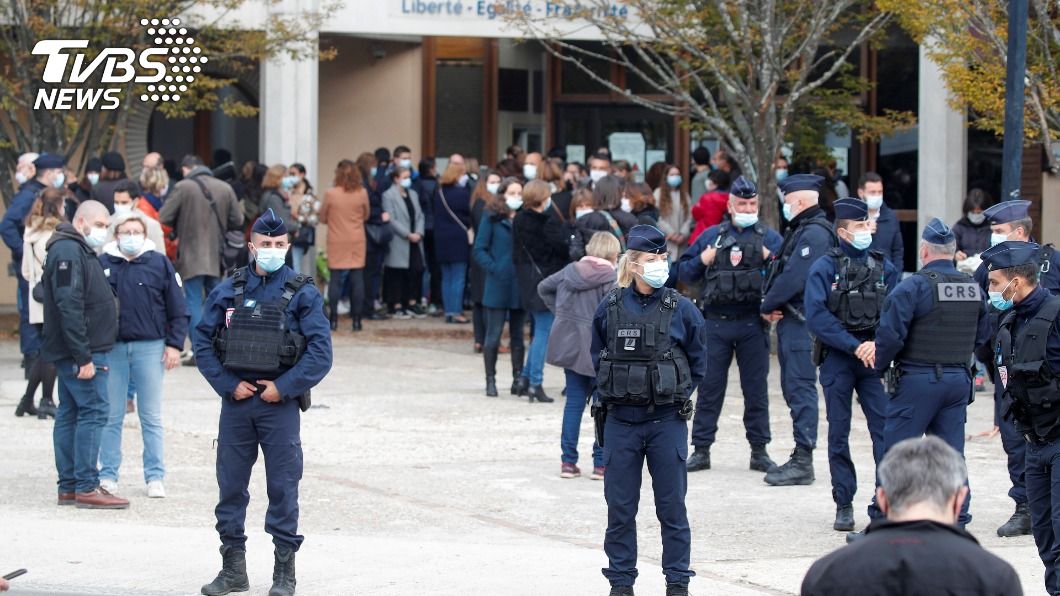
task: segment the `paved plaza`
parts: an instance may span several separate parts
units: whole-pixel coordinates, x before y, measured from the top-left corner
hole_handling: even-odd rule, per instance
[[[301,418],[305,468],[301,489],[301,532],[307,537],[297,560],[299,594],[381,596],[498,594],[531,596],[607,594],[608,586],[599,569],[607,564],[602,548],[606,517],[602,483],[591,481],[591,419],[583,419],[580,464],[586,476],[572,481],[559,479],[562,370],[548,367],[544,386],[558,403],[531,404],[503,393],[499,399],[484,398],[483,359],[471,352],[471,341],[436,321],[381,323],[354,337],[345,318],[335,341],[335,365],[313,396],[315,406]],[[14,581],[12,594],[196,595],[221,566],[212,512],[217,495],[214,446],[220,402],[195,368],[180,367],[166,375],[164,406],[167,499],[148,500],[143,487],[139,422],[126,419],[120,495],[133,501],[126,511],[96,511],[57,507],[50,423],[11,415],[24,388],[16,340],[0,341],[0,461],[4,461],[0,495],[0,574],[24,566],[30,573]],[[698,595],[794,594],[812,560],[844,544],[844,534],[831,531],[834,512],[828,475],[823,399],[818,449],[814,453],[816,482],[810,487],[768,487],[747,465],[749,452],[741,422],[742,405],[734,367],[711,470],[690,475],[687,503],[693,534],[691,592]],[[999,539],[994,530],[1013,513],[1000,438],[972,440],[967,446],[973,501],[971,530],[987,548],[1016,566],[1027,594],[1042,594],[1042,566],[1031,538]],[[262,527],[266,501],[263,463],[259,457],[250,488],[248,563],[252,594],[266,594],[271,581],[272,546]],[[665,587],[659,566],[661,545],[646,471],[639,521],[640,557],[637,595],[662,596]],[[770,372],[771,456],[782,463],[792,447],[791,422],[780,392],[775,358]],[[862,414],[856,413],[851,440],[860,480],[855,510],[862,528],[873,477],[869,439]],[[979,433],[992,425],[992,397],[981,393],[969,410],[968,433]],[[502,354],[497,384],[507,390],[511,370]]]

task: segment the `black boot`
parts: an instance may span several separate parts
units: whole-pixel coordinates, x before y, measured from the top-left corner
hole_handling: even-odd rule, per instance
[[[496,364],[498,356],[498,347],[484,347],[483,352],[484,361],[486,376],[486,397],[497,397],[498,393],[496,385]]]
[[[511,347],[511,354],[513,377],[513,383],[511,389],[511,395],[516,396],[524,396],[528,395],[529,387],[529,379],[522,375],[524,362],[525,351],[525,347]]]
[[[337,310],[333,310],[329,315],[330,327],[331,331],[336,331],[338,328],[338,317]]]
[[[352,321],[352,330],[355,332],[359,332],[363,330],[363,326],[361,317],[355,316]]]
[[[277,548],[275,552],[275,558],[273,578],[273,584],[267,596],[294,596],[296,583],[295,572],[295,552],[290,550],[285,550]]]
[[[997,535],[1000,537],[1012,537],[1031,534],[1031,519],[1029,506],[1027,503],[1017,504],[1014,513],[1007,522],[997,529]]]
[[[763,472],[768,472],[776,468],[776,464],[767,453],[765,445],[751,445],[751,452],[749,468],[754,471]]]
[[[791,457],[788,462],[768,472],[764,478],[765,482],[773,486],[810,485],[815,480],[814,474],[811,450],[797,446],[793,451]]]
[[[201,594],[209,596],[220,596],[235,592],[244,592],[249,590],[249,580],[246,570],[246,563],[245,550],[227,546],[221,546],[220,550],[223,560],[223,567],[214,580],[201,588]]]
[[[608,596],[634,596],[633,586],[612,586]]]
[[[529,402],[533,403],[535,400],[542,403],[550,403],[554,402],[554,399],[548,396],[541,385],[530,386],[527,394],[529,398]]]
[[[50,417],[55,419],[56,407],[51,397],[42,398],[38,407],[37,408],[37,413],[38,419],[44,420]]]
[[[709,447],[696,447],[692,455],[688,457],[686,464],[687,472],[693,472],[711,469],[710,448]]]
[[[688,583],[667,583],[666,596],[688,596]]]
[[[34,395],[28,394],[23,396],[15,410],[15,414],[17,417],[21,417],[25,414],[32,416],[38,415],[38,411],[34,404]]]
[[[833,527],[834,531],[851,532],[855,529],[855,523],[853,515],[853,509],[852,504],[837,505],[836,515]]]

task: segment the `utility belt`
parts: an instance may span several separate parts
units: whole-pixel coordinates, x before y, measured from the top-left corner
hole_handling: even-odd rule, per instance
[[[609,411],[614,406],[599,402],[593,402],[590,407],[590,412],[594,422],[594,432],[597,445],[602,448],[605,444],[604,437],[604,431]],[[677,413],[678,417],[686,421],[691,420],[694,416],[695,411],[694,402],[690,399],[684,399],[680,403]],[[587,399],[591,400],[591,396]]]
[[[760,319],[760,317],[756,311],[749,311],[748,313],[736,314],[727,314],[709,310],[703,308],[703,315],[706,320],[735,321],[745,321],[751,319]]]

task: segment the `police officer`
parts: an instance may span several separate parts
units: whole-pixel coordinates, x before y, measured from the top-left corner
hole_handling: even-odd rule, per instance
[[[1002,401],[1002,417],[1013,423],[1026,442],[1026,491],[1033,523],[1033,535],[1045,568],[1045,587],[1050,595],[1060,594],[1060,576],[1057,571],[1057,562],[1060,557],[1060,492],[1056,487],[1056,475],[1060,465],[1060,331],[1057,321],[1060,314],[1060,298],[1044,289],[1038,279],[1041,264],[1039,245],[1030,242],[1004,241],[983,252],[982,259],[988,271],[990,303],[1004,313],[994,348],[999,384],[1003,386]]]
[[[1008,493],[1015,503],[1015,511],[1008,521],[996,530],[999,537],[1011,537],[1031,534],[1031,519],[1025,484],[1025,460],[1026,442],[1021,433],[1017,432],[1012,421],[1004,419],[1000,414],[1000,410],[1004,388],[997,378],[991,343],[983,347],[984,353],[977,354],[980,361],[985,363],[994,380],[995,414],[995,424],[1001,436],[1002,445],[1007,457],[1007,464],[1011,485]],[[1031,242],[1032,221],[1028,212],[1029,200],[1011,200],[995,204],[983,212],[991,228],[991,245],[996,246],[1007,241]],[[1039,285],[1054,294],[1060,294],[1060,259],[1051,245],[1040,248],[1038,258],[1041,271]],[[984,262],[973,275],[985,293],[988,289],[988,270]],[[991,328],[995,333],[1000,326],[1001,313],[991,305],[990,312]]]
[[[849,447],[853,391],[857,390],[859,401],[866,418],[873,447],[874,463],[878,465],[883,453],[884,416],[887,398],[874,367],[875,331],[886,295],[898,282],[898,272],[884,253],[870,248],[872,242],[871,223],[866,203],[851,197],[834,202],[836,216],[835,227],[841,244],[811,266],[805,292],[806,325],[814,338],[814,357],[820,369],[820,381],[824,391],[828,429],[828,455],[833,497],[837,510],[833,528],[837,531],[852,531],[854,527],[852,500],[857,488],[856,474]]]
[[[885,301],[875,341],[875,368],[886,375],[892,396],[887,405],[884,432],[884,450],[904,439],[930,434],[938,436],[963,455],[964,451],[966,411],[973,392],[970,368],[974,349],[988,341],[990,333],[986,307],[978,287],[970,277],[956,270],[953,260],[956,249],[955,238],[949,227],[935,217],[923,230],[918,256],[923,265],[920,271],[899,283]],[[962,528],[972,520],[968,512],[971,493],[962,506],[958,523]],[[874,500],[867,511],[873,520],[885,517]]]
[[[699,389],[691,439],[696,451],[687,460],[688,471],[710,470],[710,448],[715,440],[732,358],[735,352],[744,398],[744,426],[751,449],[750,470],[766,472],[774,465],[765,448],[771,439],[769,426],[767,381],[769,366],[768,326],[763,324],[758,312],[766,260],[782,243],[781,235],[758,221],[759,198],[754,184],[740,176],[730,187],[728,206],[729,219],[704,231],[679,261],[680,280],[693,287],[703,287],[701,302],[706,323],[707,365],[704,381]]]
[[[759,311],[765,321],[777,323],[778,357],[781,368],[782,391],[792,416],[795,448],[788,462],[767,472],[764,480],[771,485],[808,485],[814,481],[812,451],[816,445],[818,422],[818,401],[816,370],[811,360],[811,344],[802,310],[804,289],[810,266],[836,244],[835,234],[824,212],[818,205],[819,194],[824,178],[815,175],[800,174],[789,176],[778,183],[784,197],[783,214],[789,225],[780,248],[772,259]]]
[[[608,524],[603,547],[610,563],[602,572],[612,585],[610,596],[631,596],[637,575],[637,544],[636,521],[645,459],[653,482],[657,517],[660,521],[663,545],[662,566],[667,585],[666,596],[688,595],[691,536],[685,505],[687,482],[688,419],[692,416],[691,394],[702,381],[706,363],[706,348],[703,317],[694,305],[671,288],[664,288],[669,272],[666,236],[654,226],[637,225],[628,234],[628,250],[618,264],[618,286],[601,303],[594,316],[591,352],[597,373],[596,406],[594,410],[598,431],[603,420],[602,442]]]
[[[217,445],[217,479],[221,496],[215,512],[224,566],[214,581],[202,587],[202,594],[219,595],[248,590],[249,582],[246,571],[244,523],[249,496],[247,488],[259,446],[264,454],[269,503],[264,526],[275,544],[275,565],[270,596],[289,596],[295,592],[295,554],[304,538],[297,533],[298,509],[298,483],[302,475],[302,451],[299,433],[300,410],[308,407],[308,391],[325,377],[332,364],[331,336],[322,298],[309,277],[298,275],[284,263],[290,240],[283,220],[269,209],[254,223],[249,248],[254,260],[253,265],[240,269],[210,292],[194,337],[196,365],[222,399]]]

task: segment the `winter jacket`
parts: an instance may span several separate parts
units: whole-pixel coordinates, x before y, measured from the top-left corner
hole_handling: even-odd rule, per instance
[[[956,249],[965,253],[969,256],[981,253],[985,250],[990,247],[991,228],[986,218],[981,224],[976,225],[970,222],[965,215],[951,227],[956,239]]]
[[[434,198],[435,230],[435,245],[434,249],[437,261],[444,264],[453,263],[466,263],[471,259],[466,230],[471,225],[470,208],[470,199],[471,195],[470,184],[463,186],[455,184],[440,186]],[[442,195],[450,210],[447,210],[442,200]]]
[[[128,178],[123,172],[118,178],[112,179],[101,179],[91,188],[90,195],[91,199],[101,203],[107,208],[110,213],[114,214],[114,192],[119,185],[127,183]]]
[[[512,255],[519,283],[522,305],[527,310],[535,312],[543,312],[547,309],[537,292],[537,286],[542,280],[563,268],[570,261],[567,257],[568,247],[561,234],[549,233],[554,228],[558,228],[561,223],[557,215],[551,209],[540,213],[526,208],[518,210],[512,223],[513,235],[513,250]]]
[[[37,180],[33,179],[21,185],[13,197],[0,223],[0,236],[11,251],[14,262],[20,262],[22,257],[24,234],[24,222],[31,209],[38,194],[45,186]]]
[[[181,280],[170,261],[161,253],[150,239],[146,239],[140,254],[129,260],[120,251],[115,241],[105,245],[99,259],[108,280],[118,297],[121,308],[118,314],[118,339],[123,342],[165,339],[165,346],[183,350],[188,330],[189,315]]]
[[[873,241],[869,248],[881,251],[900,272],[904,268],[904,247],[900,230],[900,224],[895,213],[884,203],[879,210],[879,217],[876,221],[876,230],[873,235]]]
[[[42,324],[44,319],[44,305],[32,298],[32,290],[43,278],[43,274],[47,253],[46,246],[54,231],[55,220],[51,220],[51,225],[38,228],[26,230],[21,265],[21,275],[27,282],[30,293],[27,304],[28,312],[28,319],[30,324]]]
[[[56,228],[46,246],[47,254],[44,270],[44,322],[42,336],[42,357],[51,362],[71,357],[79,367],[92,362],[92,353],[110,351],[117,337],[118,325],[117,300],[94,250],[89,246],[80,232],[69,223],[61,223]]]
[[[410,268],[411,249],[420,250],[420,263],[425,263],[425,255],[423,250],[424,218],[420,208],[419,199],[414,190],[408,189],[410,201],[413,208],[413,213],[408,213],[407,206],[398,186],[391,185],[383,194],[383,202],[384,208],[391,216],[390,224],[393,234],[384,263],[386,267],[398,269],[406,269]],[[421,235],[421,240],[414,245],[409,241],[408,236],[413,233]]]
[[[501,309],[522,309],[519,286],[512,257],[512,222],[508,216],[495,214],[487,210],[486,215],[481,222],[474,245],[474,258],[482,266],[486,273],[483,299],[482,304],[488,308]]]
[[[225,226],[227,230],[240,230],[243,226],[244,216],[232,187],[225,182],[213,177],[207,168],[199,166],[190,171],[187,177],[171,187],[159,213],[160,222],[164,225],[172,226],[180,242],[176,262],[176,270],[185,280],[200,276],[219,276],[221,272],[220,250],[223,240],[221,226]],[[210,192],[217,207],[217,216],[194,178],[200,178]]]
[[[548,277],[539,284],[537,290],[546,307],[555,314],[555,320],[549,338],[546,355],[546,362],[586,376],[596,377],[590,352],[593,316],[603,299],[616,282],[616,269],[611,263],[594,257],[585,257],[579,261],[568,265],[560,271]]]
[[[691,209],[691,214],[695,221],[695,226],[689,238],[689,245],[693,244],[699,235],[707,229],[720,223],[726,214],[729,197],[729,192],[716,190],[702,194],[699,200]]]

